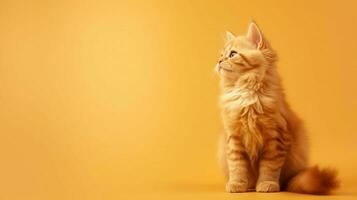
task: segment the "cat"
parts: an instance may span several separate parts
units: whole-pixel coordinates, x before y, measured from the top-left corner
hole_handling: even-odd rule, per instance
[[[224,129],[220,142],[219,153],[222,167],[227,177],[226,190],[230,192],[245,192],[252,190],[259,192],[277,192],[281,190],[298,193],[319,194],[328,194],[339,186],[339,182],[336,177],[336,170],[329,168],[321,169],[316,166],[308,167],[308,146],[305,129],[301,120],[291,109],[286,101],[280,78],[276,68],[277,55],[255,22],[251,22],[248,29],[246,36],[235,36],[230,31],[226,33],[226,43],[223,49],[215,70],[220,78],[220,83],[222,92],[220,99]]]

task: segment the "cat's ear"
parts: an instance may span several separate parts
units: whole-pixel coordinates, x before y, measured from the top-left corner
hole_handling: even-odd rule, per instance
[[[254,21],[252,21],[249,26],[248,31],[246,36],[250,42],[251,42],[259,49],[263,47],[264,47],[264,39],[263,35],[261,31],[257,25]]]
[[[226,31],[226,41],[229,41],[233,40],[236,36],[232,33],[230,31]]]

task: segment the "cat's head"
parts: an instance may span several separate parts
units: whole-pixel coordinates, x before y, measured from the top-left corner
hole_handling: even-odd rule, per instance
[[[246,36],[236,36],[229,32],[226,33],[226,39],[227,41],[221,53],[220,57],[216,66],[216,71],[219,75],[222,80],[228,84],[234,85],[240,77],[246,77],[253,76],[259,79],[264,79],[266,72],[270,68],[274,66],[274,62],[276,61],[276,57],[275,53],[271,48],[268,42],[264,37],[261,31],[255,23],[251,22],[248,29]]]

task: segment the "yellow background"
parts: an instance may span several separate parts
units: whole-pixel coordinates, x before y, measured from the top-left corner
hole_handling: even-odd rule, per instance
[[[217,101],[219,93],[218,80],[213,71],[223,40],[225,29],[238,34],[245,34],[249,21],[253,19],[258,23],[281,58],[278,65],[290,103],[305,121],[310,132],[311,150],[311,163],[338,167],[342,181],[342,188],[333,199],[355,198],[357,179],[357,131],[356,127],[357,101],[357,25],[356,1],[254,1],[206,1],[177,0],[123,1],[10,1],[0,0],[0,199],[205,199],[234,199],[301,198],[298,194],[228,194],[224,192],[224,183],[216,162],[216,148],[218,134],[222,129]],[[313,199],[321,197],[302,196]]]

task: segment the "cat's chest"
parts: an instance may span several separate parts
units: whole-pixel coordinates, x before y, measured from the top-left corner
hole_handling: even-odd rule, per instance
[[[238,135],[248,155],[252,161],[256,161],[258,159],[259,153],[263,146],[264,135],[259,131],[261,130],[257,127],[261,127],[260,123],[266,117],[264,114],[264,105],[262,101],[262,97],[258,94],[253,92],[248,92],[244,93],[236,93],[235,95],[229,94],[226,97],[223,102],[223,116],[226,131],[230,135]]]
[[[272,117],[274,112],[277,112],[277,104],[274,98],[265,96],[257,92],[251,91],[237,90],[239,91],[233,91],[230,93],[223,94],[221,98],[222,102],[223,110],[223,118],[224,126],[227,132],[231,134],[239,134],[243,135],[245,134],[256,135],[261,134],[258,127],[264,127],[265,123],[269,122],[273,123]]]
[[[245,90],[236,90],[238,91],[233,91],[229,93],[226,93],[221,96],[221,100],[225,117],[231,120],[242,120],[247,119],[247,120],[251,117],[255,117],[255,118],[264,113],[263,107],[262,96],[258,93],[253,91]]]

